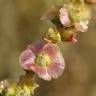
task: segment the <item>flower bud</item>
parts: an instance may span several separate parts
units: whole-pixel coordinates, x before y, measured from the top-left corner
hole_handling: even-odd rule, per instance
[[[24,90],[20,90],[17,94],[16,96],[31,96],[27,94]]]
[[[16,96],[31,96],[30,89],[25,85],[22,87],[19,86],[16,91]]]
[[[56,43],[61,42],[61,37],[59,32],[57,31],[55,31],[51,28],[50,27],[48,31],[45,35],[44,40],[46,40],[48,42]]]
[[[10,88],[7,89],[7,92],[5,92],[6,96],[14,96],[15,94],[15,89],[10,87]]]
[[[77,39],[75,38],[77,33],[76,34],[75,30],[69,29],[67,30],[65,30],[61,33],[62,41],[72,42],[73,43],[77,42]]]
[[[2,80],[4,81],[0,81],[0,91],[1,95],[3,91],[4,90],[9,87],[9,84],[7,80]]]
[[[34,83],[32,87],[31,85],[30,88],[31,94],[34,94],[35,90],[40,86],[36,83]]]

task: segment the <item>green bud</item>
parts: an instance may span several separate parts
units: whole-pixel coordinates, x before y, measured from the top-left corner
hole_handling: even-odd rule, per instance
[[[31,96],[24,91],[24,90],[20,90],[16,95],[17,96]]]
[[[50,42],[56,43],[61,42],[61,37],[59,32],[57,31],[55,31],[51,28],[50,27],[47,33],[46,32],[44,39]]]
[[[7,89],[7,92],[5,92],[5,96],[15,96],[15,89],[10,87]]]
[[[4,81],[0,81],[0,94],[3,94],[5,91],[9,86],[9,82],[6,80],[2,80]]]
[[[63,43],[65,41],[70,41],[70,40],[75,33],[76,35],[76,31],[72,29],[66,29],[68,30],[63,30],[63,32],[61,34],[62,39]]]
[[[26,86],[25,85],[22,87],[17,87],[16,92],[16,96],[31,96],[30,93],[30,89]]]
[[[30,88],[31,94],[34,94],[35,89],[39,87],[39,85],[35,83],[34,82],[33,86],[28,87]]]

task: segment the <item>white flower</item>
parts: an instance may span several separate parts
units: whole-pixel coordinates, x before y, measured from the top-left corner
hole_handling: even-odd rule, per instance
[[[63,7],[60,9],[60,13],[59,17],[60,15],[60,20],[63,25],[67,27],[70,27],[71,26],[71,22],[68,11],[65,7]]]
[[[75,23],[75,27],[77,30],[78,31],[82,32],[86,32],[88,28],[88,25],[89,21],[87,20],[85,21],[81,21],[77,23]]]

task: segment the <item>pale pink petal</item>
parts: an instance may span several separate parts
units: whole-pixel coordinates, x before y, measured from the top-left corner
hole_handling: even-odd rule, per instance
[[[39,77],[47,81],[50,81],[51,80],[51,76],[48,74],[47,67],[41,67],[35,64],[31,66],[32,71],[36,73]]]
[[[51,77],[55,79],[62,75],[63,72],[65,67],[65,62],[63,57],[61,53],[58,52],[58,53],[54,59],[53,60],[53,61],[51,65],[49,65],[48,69],[48,73],[49,73]]]
[[[35,54],[38,54],[42,49],[45,44],[45,42],[39,42],[28,46],[28,48],[32,50]]]
[[[60,18],[61,24],[62,24],[67,27],[70,27],[71,25],[71,21],[69,17],[69,14],[66,8],[64,8],[64,7],[60,9]]]
[[[30,70],[30,65],[31,67],[33,63],[34,64],[35,55],[30,49],[26,49],[26,50],[22,52],[20,56],[19,61],[22,67],[23,68],[29,70]]]
[[[76,31],[85,32],[88,30],[88,25],[89,21],[87,20],[85,21],[81,21],[75,24],[75,28],[78,30]]]
[[[42,52],[43,52],[49,55],[51,59],[52,58],[53,59],[59,50],[59,48],[56,44],[50,43],[47,44],[43,47]]]

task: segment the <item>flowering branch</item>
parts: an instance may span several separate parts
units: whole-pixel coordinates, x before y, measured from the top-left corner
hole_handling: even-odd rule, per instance
[[[65,62],[62,54],[58,46],[58,43],[66,42],[70,42],[73,43],[77,42],[77,38],[78,34],[82,32],[86,32],[88,29],[88,25],[90,21],[90,19],[92,19],[91,9],[90,4],[92,4],[96,3],[96,0],[71,0],[70,3],[61,5],[61,6],[54,8],[50,10],[45,14],[43,15],[41,19],[44,20],[51,21],[51,23],[53,23],[55,27],[55,29],[53,28],[52,27],[48,29],[48,33],[47,31],[43,36],[43,40],[41,42],[30,45],[22,52],[20,56],[19,61],[26,74],[22,76],[20,76],[20,78],[17,84],[8,84],[10,83],[6,80],[0,82],[0,95],[3,96],[33,96],[35,90],[38,86],[38,84],[37,84],[34,76],[35,74],[39,77],[47,81],[49,81],[53,79],[57,79],[60,75],[61,76],[65,68]]]

